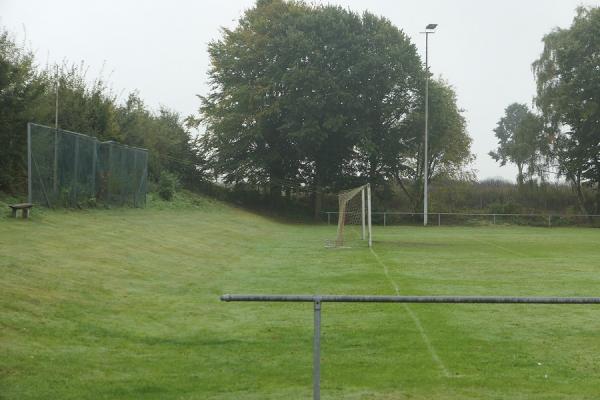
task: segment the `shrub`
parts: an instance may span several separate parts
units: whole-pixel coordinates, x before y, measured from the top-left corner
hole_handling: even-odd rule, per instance
[[[165,200],[170,201],[173,199],[174,195],[177,190],[179,186],[179,180],[176,175],[166,171],[162,171],[160,176],[158,184],[158,193],[161,198]]]
[[[510,201],[506,203],[493,203],[489,205],[489,213],[498,214],[518,214],[522,213],[522,207],[518,204]]]

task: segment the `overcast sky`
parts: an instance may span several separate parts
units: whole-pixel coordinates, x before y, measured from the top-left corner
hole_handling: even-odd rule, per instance
[[[97,1],[67,0],[0,0],[0,23],[35,52],[40,65],[65,60],[78,63],[84,61],[89,68],[88,77],[94,78],[103,73],[123,100],[129,92],[137,89],[146,103],[155,109],[163,105],[178,111],[184,116],[197,112],[199,104],[196,94],[206,94],[208,65],[207,42],[220,37],[220,27],[233,27],[244,10],[252,6],[253,0],[158,1],[110,0]],[[479,178],[502,177],[513,180],[517,170],[509,165],[501,168],[486,154],[496,146],[493,130],[505,107],[512,102],[531,103],[536,90],[530,65],[542,51],[542,36],[555,28],[570,26],[577,5],[600,5],[600,0],[499,0],[495,1],[473,0],[402,0],[332,0],[320,2],[342,5],[356,11],[368,10],[389,19],[411,37],[424,58],[424,36],[419,34],[427,23],[439,23],[436,34],[430,37],[430,58],[431,72],[449,81],[457,92],[459,106],[465,110],[469,134],[474,140],[472,149],[477,158],[473,166]]]

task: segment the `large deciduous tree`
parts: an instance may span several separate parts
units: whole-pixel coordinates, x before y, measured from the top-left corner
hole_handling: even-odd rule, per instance
[[[491,151],[489,155],[503,166],[508,162],[515,164],[518,170],[517,179],[518,184],[522,185],[526,178],[533,179],[536,174],[543,178],[544,174],[542,168],[548,148],[547,139],[544,134],[544,128],[542,119],[531,111],[525,104],[514,103],[505,108],[505,115],[500,119],[494,132],[498,140],[498,147],[495,151]]]
[[[33,53],[22,48],[17,44],[7,31],[0,29],[0,182],[0,192],[15,192],[24,187],[26,182],[26,138],[25,131],[27,121],[36,117],[37,111],[42,103],[41,98],[46,89],[46,84],[36,71],[34,61]]]
[[[203,138],[205,150],[210,155],[211,167],[228,182],[238,182],[246,180],[255,183],[272,183],[295,177],[299,160],[298,140],[288,135],[289,131],[286,125],[285,109],[291,93],[307,88],[289,87],[295,71],[313,60],[298,55],[305,43],[304,33],[297,29],[298,18],[308,11],[307,7],[293,3],[262,1],[246,13],[235,30],[223,29],[223,39],[209,43],[209,52],[212,66],[210,72],[211,93],[202,99],[201,115],[208,129]],[[297,94],[298,108],[303,108],[302,97]],[[312,78],[316,80],[320,78],[316,73]],[[297,136],[301,138],[302,131]]]
[[[461,110],[457,105],[456,93],[448,83],[441,79],[429,81],[428,152],[428,182],[438,178],[461,179],[465,168],[475,158],[470,149],[472,140],[467,131],[466,122]],[[396,181],[411,201],[411,207],[416,211],[423,201],[424,169],[424,102],[421,95],[418,108],[409,117],[404,128],[414,137],[399,154],[400,162],[395,172]]]
[[[422,128],[414,129],[414,121],[421,115],[424,71],[415,47],[404,33],[387,20],[368,13],[358,14],[335,6],[311,6],[301,2],[277,0],[259,0],[254,8],[247,11],[233,30],[224,29],[222,38],[209,44],[212,67],[209,74],[212,91],[202,99],[201,121],[207,128],[202,142],[213,171],[227,182],[252,182],[270,185],[273,193],[279,197],[281,181],[310,185],[317,194],[325,188],[333,189],[369,181],[373,183],[391,181],[405,170],[405,165],[419,156],[415,147]],[[440,100],[449,102],[439,107],[441,112],[451,112],[439,117],[439,135],[464,134],[464,121],[456,107],[454,93],[440,85]],[[440,157],[432,157],[432,172],[450,160],[454,148],[471,142],[454,138],[440,148]],[[315,195],[315,212],[319,211],[319,196]]]
[[[379,183],[392,180],[407,156],[408,143],[416,139],[418,132],[410,124],[412,115],[421,110],[424,72],[415,47],[404,33],[388,21],[365,12],[362,17],[361,57],[357,63],[357,103],[360,107],[357,114],[360,135],[357,152],[356,174],[367,177],[371,183]]]
[[[553,153],[558,163],[559,171],[575,186],[582,209],[590,213],[600,213],[600,16],[600,8],[579,8],[570,29],[556,29],[543,38],[544,48],[538,60],[533,63],[537,84],[536,104],[540,108],[551,131],[553,146]],[[585,199],[582,186],[588,186],[596,193],[593,199]]]

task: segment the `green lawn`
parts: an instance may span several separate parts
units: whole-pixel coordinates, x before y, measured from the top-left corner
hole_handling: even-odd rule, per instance
[[[220,303],[222,293],[397,294],[434,295],[525,295],[600,296],[600,230],[584,228],[474,227],[374,227],[374,253],[363,245],[349,249],[326,249],[323,240],[334,237],[334,226],[284,223],[189,195],[173,205],[153,201],[145,210],[44,211],[36,208],[30,221],[0,217],[0,399],[308,399],[311,395],[312,305],[308,304]],[[331,304],[323,305],[322,396],[326,399],[595,399],[600,396],[600,306]]]

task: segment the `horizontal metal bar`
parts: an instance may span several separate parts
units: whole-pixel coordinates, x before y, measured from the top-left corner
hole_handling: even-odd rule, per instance
[[[248,294],[244,295],[234,294],[226,294],[221,296],[221,301],[268,302],[343,302],[352,303],[356,302],[373,303],[450,303],[473,304],[520,304],[524,303],[529,304],[600,304],[600,297],[523,297],[501,296],[395,296],[321,295],[256,295]]]

